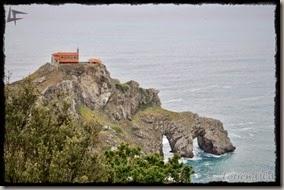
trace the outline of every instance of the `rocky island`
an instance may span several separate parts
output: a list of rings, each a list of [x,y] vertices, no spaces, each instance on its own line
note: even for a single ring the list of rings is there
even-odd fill
[[[130,81],[123,84],[116,79],[111,78],[110,74],[104,64],[75,64],[57,65],[46,63],[33,73],[29,77],[41,93],[41,101],[49,101],[56,97],[58,93],[64,93],[64,95],[71,103],[69,111],[75,118],[92,117],[103,126],[97,137],[98,146],[94,147],[95,152],[104,150],[111,147],[115,147],[123,142],[140,147],[144,153],[157,153],[162,154],[162,139],[164,134],[169,141],[171,151],[181,156],[190,158],[194,156],[193,151],[193,139],[197,138],[199,147],[206,152],[218,155],[235,150],[221,121],[210,118],[202,117],[195,113],[189,112],[173,112],[162,108],[157,89],[142,89],[136,81]],[[13,86],[21,84],[23,80],[12,84]]]

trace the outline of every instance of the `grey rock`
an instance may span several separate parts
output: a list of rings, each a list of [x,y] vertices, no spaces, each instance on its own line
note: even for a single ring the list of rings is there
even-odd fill
[[[80,106],[86,106],[91,110],[95,110],[105,113],[109,118],[109,122],[121,123],[128,124],[126,128],[120,127],[125,132],[121,134],[107,126],[102,127],[104,132],[100,137],[102,143],[111,147],[123,142],[134,144],[142,148],[143,152],[162,153],[162,138],[164,134],[168,138],[172,151],[179,154],[184,157],[193,157],[193,140],[197,138],[199,147],[206,152],[219,155],[227,152],[231,152],[236,149],[232,144],[226,130],[224,130],[222,122],[215,119],[201,117],[197,114],[189,112],[184,112],[180,113],[168,111],[161,108],[161,103],[158,95],[159,91],[155,89],[144,89],[139,86],[139,83],[132,81],[122,84],[116,79],[112,79],[104,64],[98,64],[54,65],[47,63],[38,69],[33,75],[37,77],[33,81],[41,83],[42,95],[41,100],[45,101],[49,101],[61,94],[70,100],[71,106],[69,111],[78,117]],[[58,76],[55,80],[51,77]]]

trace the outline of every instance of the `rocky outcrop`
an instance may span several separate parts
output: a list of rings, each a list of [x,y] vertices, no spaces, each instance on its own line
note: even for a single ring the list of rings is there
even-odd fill
[[[201,118],[200,121],[201,121],[201,125],[204,130],[203,134],[198,135],[198,146],[206,152],[218,155],[228,152],[234,151],[236,149],[235,148],[230,141],[228,134],[226,130],[224,130],[222,122],[218,120],[207,118]]]
[[[172,151],[179,154],[184,157],[193,157],[193,139],[197,138],[200,148],[206,152],[219,155],[227,152],[231,152],[235,150],[235,148],[230,141],[230,140],[220,121],[214,119],[201,117],[197,114],[186,112],[181,113],[173,112],[159,108],[148,108],[135,116],[135,124],[136,128],[135,133],[138,138],[139,145],[150,152],[158,152],[162,154],[162,136],[165,135],[169,142]],[[144,139],[147,139],[147,144],[144,144]]]
[[[159,106],[161,105],[160,100],[158,96],[158,91],[154,89],[144,89],[140,88],[138,83],[134,81],[130,81],[124,84],[116,83],[115,85],[115,89],[108,100],[107,104],[103,108],[106,113],[109,113],[110,116],[116,120],[127,119],[131,120],[132,116],[142,107],[149,106]]]
[[[56,72],[58,76],[62,76],[60,81],[53,85],[47,86],[43,91],[43,96],[48,99],[53,98],[56,94],[61,93],[67,94],[67,95],[72,97],[72,106],[78,110],[80,106],[84,105],[93,110],[97,110],[99,109],[104,110],[113,120],[130,119],[138,110],[138,109],[144,106],[160,106],[160,100],[158,96],[158,91],[154,89],[144,89],[140,88],[138,83],[134,81],[130,81],[124,84],[122,84],[117,80],[111,78],[108,72],[103,64],[67,65],[62,65],[56,66],[48,64],[50,66],[45,66],[40,69],[40,72],[44,68],[50,68],[47,70]],[[40,80],[35,79],[34,81],[39,82]],[[52,69],[49,67],[55,67]]]
[[[200,148],[209,153],[218,154],[234,151],[235,147],[232,144],[228,136],[227,132],[220,121],[213,119],[201,117],[197,114],[189,112],[176,113],[161,108],[161,103],[158,94],[158,90],[141,88],[137,82],[131,81],[122,84],[117,80],[111,78],[104,64],[54,65],[47,63],[29,77],[38,87],[42,94],[41,100],[45,101],[49,101],[60,95],[67,97],[71,104],[70,111],[79,118],[80,116],[80,109],[84,107],[91,111],[96,117],[100,117],[99,121],[104,126],[98,137],[100,139],[101,147],[112,147],[122,142],[126,142],[141,147],[144,152],[151,152],[162,153],[162,138],[164,134],[168,138],[172,151],[179,154],[184,157],[193,157],[193,139],[197,138]],[[15,83],[19,85],[20,81]]]

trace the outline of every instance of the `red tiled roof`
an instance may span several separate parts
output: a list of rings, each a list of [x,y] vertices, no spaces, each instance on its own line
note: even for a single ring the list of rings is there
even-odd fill
[[[53,55],[78,55],[78,53],[76,52],[57,52],[55,53],[51,54]]]
[[[88,60],[90,61],[102,61],[98,58],[92,58],[90,59]]]
[[[71,62],[78,63],[78,60],[70,59],[63,59],[65,60],[61,59],[63,60],[57,60],[61,63],[62,62],[67,62],[67,63]]]

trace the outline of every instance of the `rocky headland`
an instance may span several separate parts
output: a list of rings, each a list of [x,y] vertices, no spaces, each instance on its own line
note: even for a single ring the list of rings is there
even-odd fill
[[[158,90],[154,89],[142,89],[136,81],[130,81],[122,84],[119,80],[111,78],[110,74],[104,64],[85,64],[63,65],[55,65],[47,63],[28,77],[37,87],[41,94],[41,101],[49,101],[55,98],[61,93],[71,104],[69,111],[75,118],[82,119],[92,118],[101,124],[102,128],[97,137],[98,146],[94,147],[94,151],[100,151],[117,146],[123,142],[140,147],[144,153],[158,153],[162,154],[162,139],[164,134],[169,141],[172,151],[184,157],[193,158],[193,139],[197,138],[199,147],[206,152],[218,155],[235,150],[221,121],[210,118],[202,117],[195,113],[189,112],[173,112],[162,108],[160,99],[158,95]],[[20,85],[22,81],[17,81],[11,85]]]

